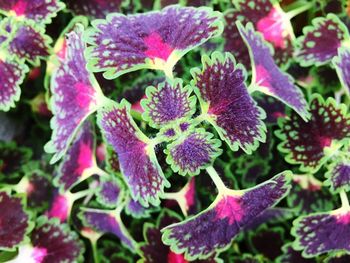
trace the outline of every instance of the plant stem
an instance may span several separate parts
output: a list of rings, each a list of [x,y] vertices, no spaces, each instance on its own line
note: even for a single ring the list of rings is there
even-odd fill
[[[219,193],[221,193],[227,189],[227,188],[224,184],[220,177],[213,166],[210,166],[206,168],[206,170],[214,183],[217,188]]]
[[[347,196],[347,192],[346,194],[345,190],[342,190],[340,193],[341,202],[342,206],[342,208],[350,209],[349,201]]]
[[[97,248],[97,241],[91,241],[92,253],[93,253],[94,263],[98,263],[100,262],[98,253]]]
[[[289,20],[293,18],[307,10],[314,6],[314,2],[312,0],[311,2],[303,4],[303,5],[290,11],[286,13],[286,15]]]

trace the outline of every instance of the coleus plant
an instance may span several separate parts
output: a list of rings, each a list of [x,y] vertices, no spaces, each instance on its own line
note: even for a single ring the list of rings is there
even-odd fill
[[[4,17],[0,23],[0,68],[3,78],[0,87],[0,110],[7,111],[19,105],[0,118],[0,166],[0,262],[202,262],[290,262],[346,260],[349,254],[350,208],[347,193],[350,188],[350,115],[349,110],[350,62],[349,35],[344,14],[323,13],[316,2],[295,1],[289,5],[270,0],[240,1],[140,1],[100,0],[76,1],[13,0],[0,2],[0,10]],[[40,120],[25,108],[38,98],[52,114],[51,122]],[[321,73],[320,66],[332,71],[332,90],[323,81],[314,79]],[[6,130],[13,130],[15,118],[22,124],[22,130],[5,134]],[[308,23],[300,25],[291,21],[297,15],[303,16]],[[35,68],[27,79],[30,67],[36,67],[46,60],[46,70]],[[264,245],[270,239],[276,241],[274,246]],[[21,84],[23,88],[24,99],[19,101]]]

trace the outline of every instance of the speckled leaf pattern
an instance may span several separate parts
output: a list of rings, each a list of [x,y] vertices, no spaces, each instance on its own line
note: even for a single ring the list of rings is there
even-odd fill
[[[82,221],[84,226],[89,227],[98,232],[104,234],[109,233],[114,235],[118,237],[122,243],[124,245],[133,251],[134,251],[136,247],[136,243],[131,237],[120,218],[120,214],[114,214],[113,211],[83,208],[79,215]]]
[[[49,153],[54,153],[51,163],[58,161],[64,155],[73,139],[79,127],[89,115],[95,111],[98,107],[101,94],[97,83],[93,76],[88,72],[84,66],[86,63],[84,56],[85,45],[82,41],[82,35],[83,29],[82,25],[77,25],[74,31],[68,34],[67,45],[67,50],[66,57],[64,61],[53,74],[51,81],[51,91],[53,95],[51,99],[52,112],[54,116],[51,120],[51,127],[53,130],[51,140],[45,146],[45,151]]]
[[[11,54],[15,55],[20,58],[27,59],[31,64],[37,65],[40,63],[40,59],[46,57],[50,54],[51,50],[50,45],[52,41],[49,36],[45,35],[45,31],[43,27],[38,26],[32,21],[25,21],[21,22],[17,22],[9,27],[10,31],[8,32],[11,36],[9,40],[8,46],[8,50]],[[9,20],[8,22],[13,24],[14,20]]]
[[[350,189],[350,157],[348,156],[343,158],[339,158],[331,163],[328,168],[328,170],[326,174],[327,179],[324,184],[330,186],[330,190],[334,193],[338,193],[343,189],[347,191]]]
[[[88,121],[83,124],[78,132],[74,142],[67,152],[63,159],[63,160],[58,169],[57,176],[54,181],[56,186],[66,191],[70,189],[83,180],[92,175],[88,170],[95,166],[96,164],[94,153],[95,144],[94,141],[94,131],[91,122]]]
[[[246,67],[250,66],[250,62],[248,49],[244,47],[244,41],[240,35],[237,27],[235,23],[238,20],[245,24],[249,22],[252,22],[257,31],[261,32],[265,40],[272,44],[275,50],[274,57],[275,60],[278,65],[282,65],[287,64],[293,54],[293,47],[292,40],[294,39],[294,35],[291,29],[290,21],[286,19],[286,15],[277,2],[272,3],[270,0],[257,0],[253,1],[234,1],[233,3],[235,7],[227,11],[224,16],[226,23],[223,35],[225,39],[225,50],[233,53],[239,62],[243,63]]]
[[[78,235],[74,231],[70,230],[69,226],[65,224],[60,224],[57,219],[50,219],[50,221],[47,217],[43,216],[37,219],[37,223],[35,228],[31,234],[31,242],[33,246],[33,256],[36,255],[42,260],[40,262],[46,263],[53,262],[79,262],[82,260],[84,249],[84,245],[79,239]],[[24,254],[22,260],[28,260],[28,258],[24,258],[29,255]],[[21,256],[21,248],[19,254]]]
[[[216,36],[222,32],[223,26],[220,20],[220,13],[214,12],[209,8],[200,8],[171,6],[162,10],[146,14],[139,14],[126,16],[119,14],[112,14],[107,16],[106,20],[97,20],[92,22],[93,28],[87,31],[86,36],[87,42],[92,45],[88,50],[88,68],[94,72],[103,71],[106,78],[111,79],[115,78],[125,73],[143,68],[150,68],[163,70],[169,73],[180,58],[191,49],[203,43],[212,37]]]
[[[0,59],[0,111],[8,111],[11,107],[15,107],[15,102],[19,100],[21,92],[20,87],[29,68],[23,62],[16,59]]]
[[[38,23],[47,23],[51,22],[51,18],[55,16],[60,10],[64,8],[65,5],[59,0],[0,0],[0,9],[3,13],[8,14],[12,14],[18,17],[22,17],[25,19],[29,19],[33,20]]]
[[[350,138],[350,118],[345,105],[337,105],[333,98],[329,98],[325,101],[319,96],[314,95],[310,105],[311,119],[307,123],[302,119],[296,113],[292,113],[289,118],[279,122],[280,130],[275,134],[283,141],[279,146],[280,151],[286,153],[285,159],[290,163],[302,164],[300,168],[303,171],[316,171],[326,162],[328,158]]]
[[[115,12],[119,12],[122,4],[123,0],[66,0],[67,8],[71,10],[77,15],[82,15],[91,17],[96,18],[104,18],[107,14]]]
[[[350,49],[345,47],[342,47],[338,49],[338,56],[333,59],[333,63],[336,69],[339,78],[344,89],[345,89],[348,93],[350,97]]]
[[[201,70],[197,68],[192,69],[191,72],[193,79],[191,83],[198,98],[201,104],[202,114],[206,114],[206,120],[213,124],[222,139],[228,143],[232,150],[236,151],[240,148],[249,154],[258,147],[259,143],[265,141],[266,133],[265,135],[266,128],[262,120],[265,118],[265,112],[260,108],[256,104],[249,94],[245,83],[246,77],[246,72],[241,64],[237,64],[232,56],[227,52],[224,57],[220,52],[214,52],[211,57],[203,56],[202,59],[203,68]]]
[[[198,129],[194,131],[186,134],[185,134],[172,143],[167,145],[167,150],[164,152],[168,155],[167,157],[167,161],[171,166],[172,170],[182,175],[195,175],[199,174],[200,170],[212,165],[217,156],[218,156],[223,152],[219,148],[221,145],[221,141],[213,138],[213,134],[206,132],[202,129]]]
[[[185,253],[185,258],[189,260],[208,257],[214,253],[224,249],[229,245],[237,234],[250,222],[264,211],[275,204],[288,193],[291,175],[288,171],[277,175],[268,181],[253,188],[224,195],[218,196],[208,209],[204,210],[199,214],[182,222],[171,225],[163,229],[163,235],[162,239],[165,244],[169,245],[174,252],[179,253]]]
[[[160,202],[159,197],[163,192],[165,186],[171,186],[165,178],[156,158],[153,146],[150,141],[138,128],[130,115],[130,105],[127,101],[123,100],[120,104],[115,103],[112,101],[104,106],[99,112],[98,117],[98,122],[107,141],[117,153],[122,173],[131,192],[132,197],[137,200],[142,204],[146,206],[150,203],[156,205]]]
[[[97,197],[97,201],[102,205],[109,208],[114,208],[118,206],[123,197],[123,193],[122,184],[118,178],[112,175],[108,177],[102,177],[100,180],[98,188],[96,193]]]
[[[251,61],[253,67],[252,86],[261,92],[274,97],[281,101],[290,107],[306,120],[309,116],[307,105],[307,103],[301,90],[293,83],[294,81],[291,76],[281,71],[281,69],[276,65],[272,56],[272,50],[268,43],[264,41],[260,33],[255,31],[251,23],[244,27],[240,24],[237,24],[241,35],[243,38],[249,50]]]
[[[350,211],[343,209],[340,209],[329,212],[323,213],[315,213],[300,217],[293,222],[292,234],[297,238],[294,243],[294,247],[303,251],[302,254],[305,257],[311,257],[328,252],[334,252],[342,250],[346,251],[348,254],[350,251],[350,239],[348,238],[350,234]]]
[[[327,17],[317,17],[312,21],[312,25],[308,26],[303,29],[303,35],[298,38],[296,42],[296,47],[295,56],[302,66],[322,65],[330,62],[333,57],[337,55],[338,48],[342,45],[342,42],[349,39],[349,34],[347,28],[336,15],[332,14],[328,14]]]
[[[159,128],[170,123],[182,118],[190,118],[194,114],[196,107],[195,109],[196,100],[194,96],[190,96],[192,90],[189,86],[183,87],[182,80],[180,79],[176,79],[174,80],[170,80],[160,83],[155,86],[151,86],[146,89],[146,98],[140,102],[144,110],[143,118],[146,120],[149,120],[149,124],[154,127]]]
[[[32,225],[30,222],[30,218],[28,214],[25,209],[24,200],[20,197],[10,195],[6,192],[0,191],[0,208],[1,212],[0,221],[0,250],[13,250],[21,244],[25,239],[28,233],[32,229]]]

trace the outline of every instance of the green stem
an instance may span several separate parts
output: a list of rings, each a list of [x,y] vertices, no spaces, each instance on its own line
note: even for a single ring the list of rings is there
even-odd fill
[[[290,11],[286,13],[287,18],[290,20],[300,14],[306,11],[314,6],[314,2],[312,0],[311,2],[303,4],[303,5]]]
[[[94,263],[98,263],[100,262],[98,253],[97,248],[97,241],[91,241],[92,253],[93,253]]]
[[[346,194],[345,190],[342,190],[340,193],[341,202],[342,206],[342,208],[350,209],[349,201],[347,196],[347,192]]]
[[[227,190],[227,188],[224,184],[220,177],[213,166],[210,166],[206,168],[206,170],[214,183],[217,188],[219,193],[221,193],[226,190]]]

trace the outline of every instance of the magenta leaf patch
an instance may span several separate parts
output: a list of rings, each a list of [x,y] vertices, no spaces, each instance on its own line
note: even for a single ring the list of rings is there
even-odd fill
[[[199,258],[207,258],[215,252],[218,252],[228,247],[236,235],[248,224],[268,208],[276,204],[288,193],[291,176],[291,172],[284,172],[277,175],[271,179],[255,187],[241,191],[228,190],[226,194],[219,195],[213,203],[208,208],[197,215],[182,222],[173,224],[162,229],[163,234],[162,239],[164,243],[170,246],[171,250],[177,253],[184,253],[186,259],[191,260]]]
[[[20,197],[15,196],[11,196],[6,192],[0,192],[0,209],[1,213],[0,220],[0,250],[12,250],[19,246],[21,243],[25,241],[28,234],[32,229],[33,225],[30,221],[29,215],[25,209],[24,199]]]
[[[94,153],[95,147],[94,136],[95,136],[92,124],[87,120],[81,127],[77,134],[75,139],[71,146],[65,155],[62,162],[59,167],[54,182],[56,186],[65,191],[70,189],[79,183],[87,178],[92,175],[91,171],[96,165]]]
[[[122,4],[123,0],[66,0],[67,6],[68,9],[72,10],[74,14],[79,15],[87,16],[95,18],[105,18],[107,14],[115,12],[119,12]]]
[[[97,199],[96,200],[102,205],[108,208],[114,208],[118,206],[123,197],[123,192],[121,180],[116,177],[112,175],[111,176],[107,178],[105,177],[101,177],[100,180],[99,185],[96,192]]]
[[[0,0],[0,12],[6,15],[10,15],[15,16],[22,19],[29,19],[33,20],[38,23],[50,23],[52,17],[57,16],[55,15],[66,6],[59,0]]]
[[[71,198],[70,192],[67,192],[63,194],[60,194],[58,190],[56,190],[50,202],[49,208],[46,212],[45,215],[49,218],[55,218],[59,219],[60,223],[65,222],[69,219],[71,212],[72,207],[74,202],[73,198]]]
[[[199,174],[201,169],[204,169],[209,166],[212,165],[215,160],[222,152],[222,150],[218,148],[221,146],[221,141],[217,139],[213,138],[213,134],[207,132],[203,129],[197,129],[192,132],[186,133],[179,137],[172,143],[168,145],[165,151],[167,155],[167,159],[166,160],[169,165],[171,165],[172,170],[182,175],[191,175],[191,176]]]
[[[256,32],[252,24],[248,23],[246,27],[243,27],[241,23],[237,23],[239,31],[245,43],[248,48],[253,68],[252,84],[252,88],[268,95],[272,96],[281,101],[290,107],[306,120],[309,116],[307,109],[307,103],[302,92],[293,82],[293,78],[289,75],[281,71],[279,67],[276,65],[272,56],[273,51],[270,45],[264,41],[260,33]]]
[[[84,246],[75,232],[71,230],[67,224],[62,224],[56,219],[49,219],[44,216],[42,216],[37,219],[37,224],[31,234],[31,242],[32,246],[30,255],[28,252],[27,247],[19,248],[18,262],[81,262],[83,259]],[[31,260],[27,257],[31,257]]]
[[[84,226],[87,227],[92,228],[93,230],[102,234],[110,233],[118,237],[122,243],[124,245],[128,248],[133,251],[135,250],[137,245],[128,232],[120,218],[120,214],[113,211],[84,208],[79,214],[79,216],[82,221]]]
[[[92,45],[87,49],[87,55],[89,59],[88,68],[93,72],[104,72],[104,77],[108,79],[113,79],[125,73],[144,68],[158,69],[163,70],[170,75],[172,74],[172,68],[180,58],[190,50],[202,44],[209,39],[222,33],[223,26],[220,20],[221,14],[205,7],[197,8],[189,7],[171,6],[164,9],[150,13],[131,15],[125,16],[121,14],[114,13],[107,16],[106,20],[96,20],[92,22],[93,27],[86,32],[86,42]]]
[[[226,26],[223,34],[225,39],[225,50],[233,53],[239,62],[243,63],[245,66],[249,66],[250,62],[248,49],[244,48],[244,42],[235,23],[238,20],[245,24],[249,22],[252,22],[254,26],[263,36],[265,40],[272,44],[275,51],[274,58],[277,64],[286,64],[293,54],[293,47],[292,40],[294,36],[290,22],[285,12],[284,12],[276,1],[264,0],[255,0],[254,2],[248,1],[234,1],[233,3],[235,7],[234,9],[229,9],[225,14]]]
[[[310,105],[311,119],[306,122],[293,112],[288,119],[279,122],[280,130],[275,134],[283,141],[279,146],[279,151],[286,153],[286,161],[293,164],[301,164],[300,170],[305,171],[316,171],[350,138],[350,118],[345,105],[337,105],[333,98],[328,98],[325,102],[320,95],[315,95],[312,100]]]
[[[348,191],[350,188],[350,158],[348,155],[347,157],[341,158],[340,157],[336,160],[335,160],[328,166],[328,170],[326,174],[327,179],[324,184],[330,186],[330,189],[332,193],[338,193],[342,190]]]
[[[11,107],[15,107],[15,102],[18,101],[21,93],[20,87],[19,87],[22,83],[29,68],[24,64],[24,62],[14,58],[0,58],[0,111],[8,111]]]
[[[104,107],[98,112],[98,122],[107,141],[112,145],[118,156],[121,171],[125,178],[127,184],[130,189],[133,199],[138,200],[142,205],[146,206],[150,203],[157,206],[160,202],[159,197],[163,192],[164,188],[171,186],[164,176],[161,168],[158,163],[154,150],[154,146],[149,139],[142,133],[133,120],[130,115],[130,104],[124,99],[120,104],[110,101],[110,103],[105,103]]]
[[[345,47],[342,47],[338,49],[338,55],[332,61],[335,67],[340,80],[342,84],[344,89],[346,89],[349,95],[350,95],[350,49]]]
[[[311,26],[308,26],[303,29],[303,35],[298,38],[296,42],[296,48],[295,55],[296,59],[300,62],[301,66],[310,66],[315,65],[317,66],[325,64],[331,61],[331,59],[337,55],[338,49],[342,44],[342,42],[349,39],[349,34],[347,28],[336,15],[332,14],[328,14],[327,17],[318,17],[313,20]]]
[[[193,77],[191,83],[200,102],[202,113],[211,124],[215,127],[221,138],[227,142],[232,150],[236,151],[240,148],[249,154],[258,147],[259,143],[265,141],[266,133],[266,128],[262,120],[265,116],[265,112],[260,108],[256,104],[249,94],[245,83],[246,77],[246,72],[242,65],[236,63],[232,55],[226,52],[225,57],[220,52],[214,52],[211,57],[203,56],[202,59],[203,69],[195,68],[190,71]]]
[[[51,99],[52,112],[54,116],[51,120],[51,126],[53,130],[51,140],[45,146],[45,151],[49,153],[54,153],[51,163],[58,161],[64,155],[73,139],[79,127],[89,115],[97,109],[100,101],[103,96],[93,75],[88,72],[83,65],[87,65],[84,56],[85,45],[82,41],[83,26],[78,24],[73,32],[67,34],[67,52],[64,60],[53,74],[51,81],[51,91],[53,95]]]
[[[350,234],[350,211],[340,208],[340,209],[324,213],[316,213],[305,216],[302,216],[296,219],[293,224],[292,233],[296,238],[293,247],[299,250],[303,250],[302,255],[305,257],[313,257],[328,252],[346,251],[348,254],[350,251],[350,239],[348,238]]]
[[[40,65],[40,59],[44,59],[51,53],[51,49],[50,45],[52,41],[50,37],[45,34],[45,30],[43,27],[39,26],[33,21],[26,21],[16,22],[12,19],[8,19],[4,23],[9,25],[6,28],[10,36],[6,45],[9,52],[10,53],[18,57],[18,58],[25,59],[34,65]]]
[[[141,101],[141,105],[144,109],[143,118],[148,121],[150,126],[154,127],[159,128],[172,122],[182,118],[190,118],[194,114],[195,110],[196,100],[194,96],[190,96],[192,90],[190,86],[183,87],[182,80],[180,79],[173,80],[169,80],[160,83],[154,86],[151,86],[146,89],[146,98]]]

